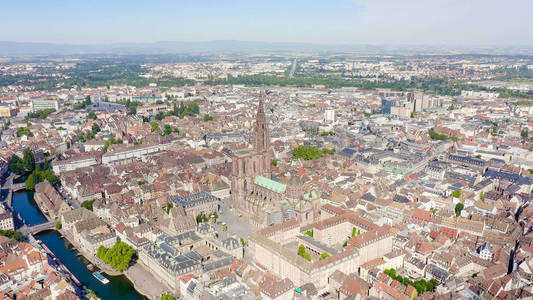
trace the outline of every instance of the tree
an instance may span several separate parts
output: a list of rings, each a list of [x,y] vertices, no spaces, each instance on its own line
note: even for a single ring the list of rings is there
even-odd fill
[[[173,295],[169,294],[165,294],[161,296],[161,300],[175,300],[175,297]]]
[[[436,140],[446,140],[450,138],[447,135],[441,134],[438,133],[433,130],[429,130],[428,133],[431,139]]]
[[[93,203],[94,203],[96,199],[92,199],[94,200],[86,200],[81,203],[81,207],[83,207],[91,211],[93,211]]]
[[[313,230],[309,230],[305,232],[305,234],[311,237],[313,237]]]
[[[308,160],[312,160],[320,158],[325,154],[333,154],[335,153],[335,149],[330,149],[324,148],[321,150],[316,147],[310,146],[299,146],[295,148],[294,147],[292,154],[294,159],[303,158],[301,159]]]
[[[38,185],[39,181],[39,177],[35,173],[31,173],[27,178],[25,182],[25,188],[28,190],[34,190],[37,183]]]
[[[199,223],[208,221],[208,217],[206,215],[202,213],[202,214],[197,215],[196,218],[197,223]]]
[[[57,230],[61,230],[62,226],[61,222],[59,221],[57,221],[56,224],[56,226],[55,226]]]
[[[171,209],[175,206],[174,205],[173,203],[168,203],[167,205],[163,207],[163,208],[167,214],[169,214]]]
[[[462,192],[461,190],[457,190],[452,192],[452,196],[455,198],[460,198],[462,193]]]
[[[39,169],[41,168],[37,169],[29,175],[25,182],[25,186],[27,190],[34,190],[36,185],[41,182],[45,180],[49,181],[51,185],[59,183],[59,178],[54,174],[52,170],[41,170]]]
[[[7,122],[3,125],[2,129],[4,130],[8,130],[9,129],[11,124],[9,119],[8,121],[7,119]]]
[[[125,243],[121,241],[117,241],[113,247],[109,249],[103,246],[100,246],[97,251],[97,257],[109,265],[114,269],[118,271],[123,271],[127,269],[132,258],[135,253],[135,251],[132,247]]]
[[[484,199],[484,195],[483,190],[481,193],[480,191],[479,198],[482,202]]]
[[[90,132],[88,132],[85,138],[87,141],[94,139],[95,135],[91,130]]]
[[[305,251],[305,246],[301,244],[298,249],[298,255],[309,261],[311,261],[311,255]]]
[[[23,152],[23,166],[27,172],[32,172],[35,168],[35,159],[33,151],[29,148],[25,148]]]
[[[87,116],[87,120],[88,119],[96,120],[97,118],[96,114],[92,111],[90,111]]]
[[[11,172],[12,172],[18,175],[22,175],[26,173],[26,171],[23,164],[22,159],[16,155],[12,155],[12,156],[9,161],[8,166]]]
[[[18,231],[8,230],[0,230],[0,235],[10,238],[14,239],[20,242],[24,240],[24,237],[22,233]]]
[[[165,113],[161,112],[160,112],[156,114],[155,119],[159,121],[163,120],[165,117]]]
[[[417,291],[418,294],[420,294],[427,290],[426,280],[420,279],[422,280],[415,281],[413,284],[413,285]]]
[[[26,127],[20,127],[17,132],[17,136],[20,137],[24,135],[26,135],[28,137],[33,137],[33,133]]]
[[[439,282],[434,278],[430,279],[427,285],[427,290],[431,291],[435,290],[435,289],[439,284]]]
[[[162,135],[164,136],[168,135],[172,133],[172,129],[170,125],[169,124],[165,124],[164,127]]]
[[[272,166],[277,166],[278,163],[276,159],[273,159],[271,163],[272,163]]]
[[[48,108],[50,109],[45,109],[35,112],[30,113],[28,114],[28,118],[34,118],[45,119],[52,113],[56,111],[54,108]]]
[[[528,137],[529,134],[528,129],[523,129],[521,132],[521,137]]]
[[[330,256],[327,252],[323,252],[320,256],[319,260],[322,260]]]
[[[457,203],[455,207],[455,212],[457,217],[459,217],[461,214],[461,212],[464,208],[464,204],[462,203]]]
[[[352,237],[355,237],[356,233],[356,229],[357,228],[353,227],[352,232]]]
[[[209,121],[213,120],[213,117],[208,114],[205,114],[203,119],[205,120],[203,121]]]
[[[101,131],[100,127],[97,123],[93,123],[92,128],[92,133],[95,134]]]
[[[160,128],[159,129],[159,124],[157,122],[153,121],[149,122],[149,123],[151,127],[151,132],[154,132],[159,130]]]
[[[104,148],[106,152],[107,150],[108,149],[110,145],[117,144],[122,144],[123,141],[121,140],[116,140],[113,138],[111,138],[107,140],[106,141],[104,145]]]

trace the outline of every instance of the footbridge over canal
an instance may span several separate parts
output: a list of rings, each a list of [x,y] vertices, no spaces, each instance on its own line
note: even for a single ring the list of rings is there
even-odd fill
[[[58,220],[57,219],[48,222],[30,226],[26,225],[22,226],[19,230],[26,236],[32,234],[30,235],[34,235],[40,232],[48,230],[52,230],[56,229],[56,224]]]

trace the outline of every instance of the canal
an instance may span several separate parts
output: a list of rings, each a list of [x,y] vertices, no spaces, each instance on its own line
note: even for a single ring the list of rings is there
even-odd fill
[[[111,299],[129,300],[146,299],[134,290],[132,283],[123,275],[119,276],[110,276],[104,275],[111,281],[105,285],[93,277],[91,272],[85,267],[89,262],[81,256],[77,256],[70,243],[66,240],[61,238],[57,232],[53,231],[46,231],[36,235],[35,238],[41,240],[61,261],[76,277],[80,282],[88,288],[94,291],[96,295],[106,300]],[[24,191],[20,191],[13,194],[13,209],[17,215],[18,213],[27,225],[32,225],[39,224],[47,221],[38,208],[33,198],[33,192]]]

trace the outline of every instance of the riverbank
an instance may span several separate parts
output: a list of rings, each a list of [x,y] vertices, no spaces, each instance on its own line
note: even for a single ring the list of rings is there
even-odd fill
[[[128,268],[125,273],[126,277],[133,283],[135,289],[141,294],[146,297],[150,299],[158,299],[159,296],[169,291],[169,288],[160,282],[147,270],[139,263],[135,263],[135,264]]]
[[[84,251],[80,251],[83,257],[76,254],[75,250],[71,248],[68,244],[72,244],[73,237],[67,237],[64,232],[62,237],[57,230],[48,230],[35,235],[35,238],[43,242],[76,278],[80,281],[82,285],[95,292],[99,297],[103,299],[138,300],[147,298],[137,291],[142,288],[136,288],[132,280],[125,276],[127,274],[115,273],[119,276],[109,276],[110,283],[103,284],[92,276],[92,272],[87,269],[87,265],[91,256]],[[14,212],[20,214],[26,224],[33,225],[40,224],[46,222],[45,218],[37,207],[36,203],[32,199],[32,193],[28,191],[16,192],[13,199],[13,206]]]
[[[84,250],[74,242],[72,235],[64,230],[59,230],[66,240],[74,246],[74,248],[80,252],[82,256],[108,276],[120,276],[124,275],[132,283],[135,290],[143,296],[149,299],[157,299],[157,297],[168,290],[168,288],[154,278],[152,274],[142,266],[140,264],[136,263],[123,272],[116,271],[100,259]]]
[[[108,265],[104,262],[95,256],[86,251],[77,243],[73,237],[68,231],[62,229],[58,231],[62,234],[62,235],[76,250],[80,252],[80,254],[92,264],[101,270],[101,272],[105,273],[110,276],[118,276],[124,274],[121,272],[119,272],[113,269]]]
[[[116,271],[96,256],[90,254],[77,244],[72,235],[64,229],[58,230],[68,242],[71,243],[74,248],[79,251],[82,256],[108,276],[119,276],[124,275],[132,284],[135,290],[144,297],[151,299],[157,299],[162,294],[168,290],[168,288],[158,281],[151,273],[138,263],[136,263],[123,272]]]

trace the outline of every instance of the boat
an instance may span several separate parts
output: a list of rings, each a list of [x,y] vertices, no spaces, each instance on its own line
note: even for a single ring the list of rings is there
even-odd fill
[[[94,265],[90,264],[89,265],[88,263],[87,268],[89,271],[93,271],[94,269]]]
[[[105,284],[109,283],[109,280],[100,273],[98,272],[94,272],[92,273],[94,277],[100,281],[101,283]]]

